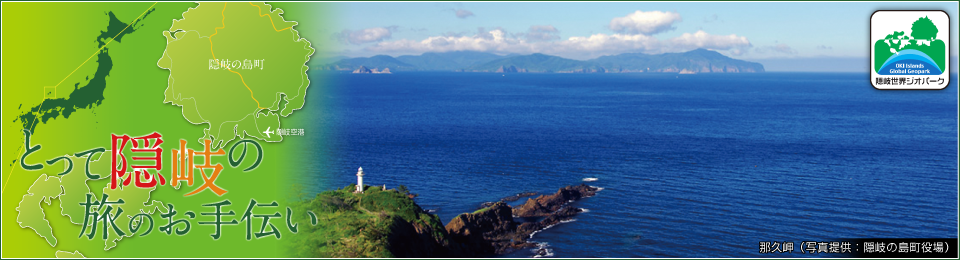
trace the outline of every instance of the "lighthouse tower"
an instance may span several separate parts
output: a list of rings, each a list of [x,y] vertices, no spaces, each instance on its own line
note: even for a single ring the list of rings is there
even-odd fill
[[[355,193],[363,193],[363,178],[364,174],[361,166],[358,170],[358,173],[356,174],[357,178],[357,184]]]

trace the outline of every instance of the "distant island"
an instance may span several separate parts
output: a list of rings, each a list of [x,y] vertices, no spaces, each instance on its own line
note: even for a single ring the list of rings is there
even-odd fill
[[[538,195],[530,192],[521,193],[495,202],[485,203],[475,212],[458,214],[444,226],[439,217],[422,209],[414,200],[417,195],[411,193],[402,185],[394,189],[365,185],[359,190],[354,183],[342,189],[321,192],[312,198],[302,198],[292,205],[297,211],[295,218],[316,221],[316,225],[300,225],[300,233],[295,237],[289,252],[294,253],[293,257],[325,258],[396,257],[468,257],[472,258],[493,256],[508,253],[518,249],[536,247],[535,243],[527,241],[534,233],[572,218],[583,210],[567,204],[570,202],[595,195],[600,189],[583,184],[561,188],[554,194],[530,198],[522,205],[512,207],[503,202]],[[521,221],[515,218],[538,217],[537,221]],[[308,211],[316,215],[310,217]]]
[[[389,68],[384,68],[381,72],[378,68],[370,69],[364,66],[360,66],[360,67],[353,71],[352,73],[357,74],[391,74],[391,72]]]
[[[356,73],[365,73],[366,68],[383,68],[390,71],[448,71],[471,72],[522,73],[625,73],[660,72],[690,74],[699,73],[743,73],[764,72],[764,66],[759,63],[734,59],[714,51],[703,49],[697,49],[688,52],[655,54],[629,53],[601,57],[583,61],[536,53],[527,55],[519,55],[515,54],[503,56],[489,53],[470,51],[459,51],[439,53],[428,52],[421,55],[408,55],[396,57],[381,55],[365,58],[346,58],[318,67],[324,70],[349,71]]]

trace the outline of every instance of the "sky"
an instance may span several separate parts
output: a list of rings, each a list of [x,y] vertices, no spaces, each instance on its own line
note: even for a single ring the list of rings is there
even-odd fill
[[[681,52],[699,48],[712,49],[735,58],[747,60],[833,58],[866,58],[869,51],[869,22],[871,14],[877,10],[944,10],[950,17],[952,55],[957,55],[958,6],[956,2],[713,2],[415,2],[352,2],[327,4],[322,7],[334,9],[333,23],[308,33],[327,38],[335,45],[317,54],[322,57],[344,56],[349,57],[366,57],[383,54],[393,56],[462,50],[471,50],[502,54],[517,53],[521,54],[540,53],[581,60],[623,53],[648,53]],[[945,38],[949,30],[941,28],[938,38]]]

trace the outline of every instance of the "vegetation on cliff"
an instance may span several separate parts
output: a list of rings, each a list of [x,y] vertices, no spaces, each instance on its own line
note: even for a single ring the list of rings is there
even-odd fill
[[[568,202],[595,195],[597,188],[582,184],[561,188],[553,195],[544,195],[529,200],[517,208],[510,207],[503,201],[513,201],[536,194],[528,192],[505,198],[471,213],[464,213],[457,216],[444,226],[437,216],[426,212],[413,201],[417,195],[411,193],[402,185],[395,189],[384,190],[375,186],[364,186],[364,193],[353,193],[357,186],[351,185],[339,190],[324,191],[314,197],[293,202],[294,213],[293,220],[300,222],[298,234],[292,237],[287,250],[294,257],[328,258],[333,257],[486,257],[510,252],[517,249],[536,246],[527,241],[533,233],[571,218],[582,211],[578,208],[572,207]],[[536,221],[528,222],[515,220],[513,215],[543,217]],[[309,211],[316,215],[316,224],[309,222],[312,218]]]
[[[437,216],[427,213],[415,203],[405,188],[384,190],[380,187],[366,186],[362,194],[354,193],[355,185],[351,185],[339,190],[324,191],[311,199],[302,200],[293,204],[295,219],[306,220],[300,222],[298,235],[292,237],[291,250],[295,257],[347,257],[351,258],[364,257],[400,257],[434,255],[447,255],[441,248],[446,237],[442,224]],[[307,211],[316,213],[317,225],[306,225],[311,218]]]

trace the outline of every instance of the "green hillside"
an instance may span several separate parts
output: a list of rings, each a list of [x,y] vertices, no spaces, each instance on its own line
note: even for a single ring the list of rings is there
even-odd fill
[[[339,190],[324,191],[311,199],[305,199],[293,204],[296,219],[300,220],[299,233],[292,237],[291,247],[292,257],[328,258],[333,257],[359,258],[364,257],[406,257],[418,255],[442,255],[441,243],[447,239],[442,223],[437,216],[427,213],[416,204],[404,187],[383,191],[381,187],[366,186],[363,194],[353,193],[356,185],[351,185]],[[311,217],[306,211],[315,212],[317,220],[316,225],[309,224]],[[412,240],[416,245],[425,249],[408,246]]]

